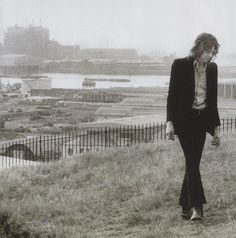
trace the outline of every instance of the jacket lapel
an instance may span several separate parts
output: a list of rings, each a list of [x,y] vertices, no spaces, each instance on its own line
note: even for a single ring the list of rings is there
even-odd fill
[[[189,59],[189,80],[191,92],[191,106],[194,100],[195,88],[195,83],[194,68],[194,64],[193,66],[194,59],[195,58],[191,57]]]
[[[210,68],[208,63],[206,70],[206,103],[208,106],[209,98],[209,90],[211,89],[210,82]]]

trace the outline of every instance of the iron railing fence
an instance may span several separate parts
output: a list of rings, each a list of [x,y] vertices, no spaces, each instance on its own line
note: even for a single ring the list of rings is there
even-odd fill
[[[131,146],[140,143],[146,143],[166,139],[165,131],[166,127],[166,123],[154,123],[156,124],[151,124],[128,126],[98,128],[94,129],[79,130],[64,134],[46,135],[24,139],[0,143],[0,169],[15,166],[20,166],[38,164],[44,162],[53,161],[74,156],[91,151],[98,151],[105,150],[108,148],[112,148],[126,146]],[[236,132],[236,118],[227,118],[221,120],[220,133]]]

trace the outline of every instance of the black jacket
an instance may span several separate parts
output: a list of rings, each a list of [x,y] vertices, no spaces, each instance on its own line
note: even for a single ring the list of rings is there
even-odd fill
[[[191,117],[192,106],[194,99],[195,86],[194,73],[194,65],[193,67],[194,57],[187,57],[174,60],[172,65],[168,96],[167,99],[167,121],[172,121],[175,129],[175,134],[177,134],[184,128],[188,121]],[[207,111],[206,112],[206,131],[213,135],[215,127],[220,125],[220,121],[219,116],[217,105],[217,76],[218,74],[217,65],[212,62],[207,65],[206,72],[207,87],[206,98]]]

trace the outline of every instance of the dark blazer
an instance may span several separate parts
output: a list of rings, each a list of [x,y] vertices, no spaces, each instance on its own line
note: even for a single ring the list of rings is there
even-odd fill
[[[172,65],[171,72],[169,88],[167,100],[167,121],[172,121],[174,126],[175,134],[179,134],[182,129],[186,127],[187,124],[191,117],[192,106],[194,99],[195,86],[194,73],[194,65],[193,67],[194,57],[187,57],[185,58],[181,58],[174,60]],[[217,104],[217,78],[218,72],[216,63],[211,62],[207,64],[206,73],[207,86],[206,101],[207,106],[206,115],[206,131],[212,135],[213,135],[215,127],[220,125],[220,122]]]

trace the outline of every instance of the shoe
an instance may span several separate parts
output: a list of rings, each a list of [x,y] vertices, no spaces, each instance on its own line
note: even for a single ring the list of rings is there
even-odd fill
[[[186,220],[190,219],[191,215],[190,216],[191,210],[187,208],[182,208],[182,210],[181,217]]]
[[[192,214],[190,220],[193,221],[197,221],[202,220],[203,216],[203,214],[202,207],[193,207],[192,210]]]

